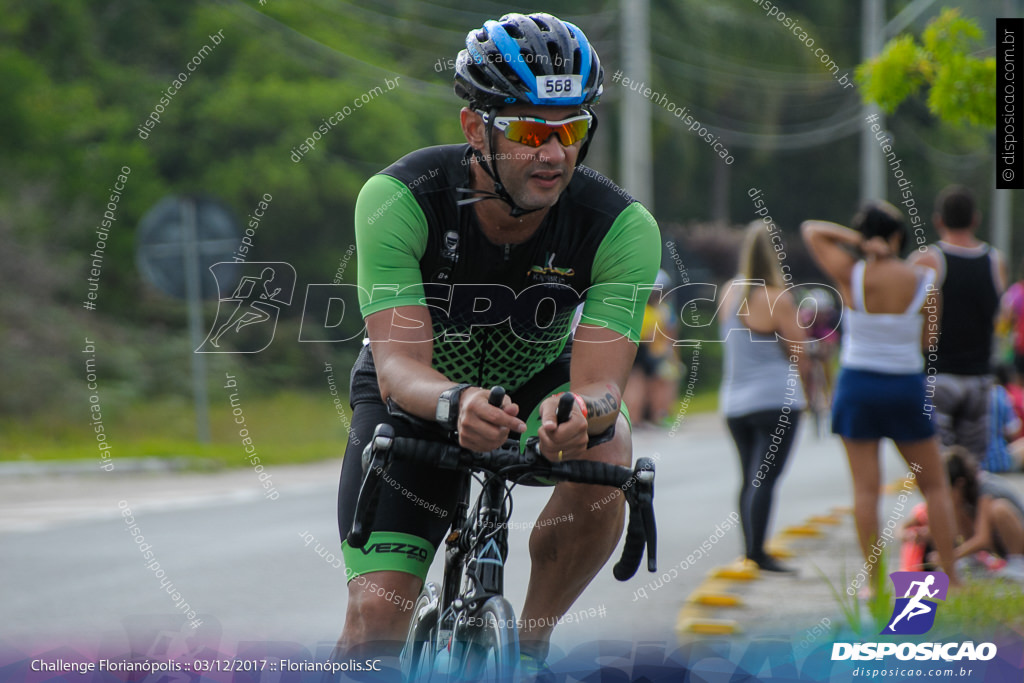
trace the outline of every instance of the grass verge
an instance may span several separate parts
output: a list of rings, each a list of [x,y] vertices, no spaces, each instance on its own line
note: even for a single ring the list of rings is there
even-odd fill
[[[226,397],[212,393],[210,413],[211,444],[197,444],[195,418],[191,404],[181,399],[166,399],[103,412],[103,429],[113,457],[169,457],[194,459],[198,467],[250,466],[239,432],[241,428]],[[345,448],[350,412],[345,401],[345,423],[336,414],[332,397],[325,392],[285,392],[270,397],[242,396],[237,405],[257,455],[267,464],[290,464],[342,457]],[[42,418],[26,421],[0,421],[0,460],[31,461],[99,459],[96,437],[85,412],[81,423],[55,423]]]

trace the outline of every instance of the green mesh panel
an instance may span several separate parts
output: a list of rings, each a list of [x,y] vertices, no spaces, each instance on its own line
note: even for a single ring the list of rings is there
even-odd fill
[[[569,308],[556,315],[553,323],[545,329],[533,328],[526,331],[518,329],[518,335],[506,324],[487,327],[476,327],[468,341],[457,341],[446,339],[446,335],[465,333],[469,328],[465,325],[454,324],[451,320],[433,323],[435,337],[433,357],[433,367],[453,381],[486,387],[500,385],[510,392],[515,391],[560,355],[568,338],[568,332],[575,309]]]

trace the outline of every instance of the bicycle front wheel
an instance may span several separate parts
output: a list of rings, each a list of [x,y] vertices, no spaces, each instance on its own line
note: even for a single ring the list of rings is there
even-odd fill
[[[426,582],[414,605],[406,643],[400,655],[400,662],[404,680],[408,683],[424,683],[430,680],[434,664],[434,657],[440,646],[438,642],[438,623],[440,599],[440,590],[435,582]]]
[[[460,679],[468,681],[487,681],[497,683],[511,683],[518,680],[518,668],[520,656],[518,634],[514,612],[508,601],[503,596],[494,596],[487,600],[481,608],[463,622],[462,626],[456,630],[455,643],[458,647],[463,664]]]

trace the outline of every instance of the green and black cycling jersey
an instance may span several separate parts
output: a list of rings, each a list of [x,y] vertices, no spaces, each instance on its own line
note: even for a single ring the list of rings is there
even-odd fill
[[[603,326],[638,343],[646,302],[660,262],[660,235],[651,213],[605,177],[584,166],[577,167],[569,185],[527,242],[511,245],[494,244],[481,232],[473,206],[457,204],[470,184],[471,148],[465,144],[430,147],[413,152],[371,178],[359,194],[355,214],[360,309],[363,316],[400,306],[428,305],[434,332],[433,367],[454,382],[483,386],[502,385],[512,393],[560,356],[570,336],[576,308],[583,303],[581,323]],[[353,371],[351,402],[380,399],[369,346],[364,347]]]

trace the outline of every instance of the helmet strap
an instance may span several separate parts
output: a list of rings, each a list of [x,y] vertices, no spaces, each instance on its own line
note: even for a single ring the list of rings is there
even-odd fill
[[[458,188],[459,192],[474,193],[479,196],[462,199],[457,202],[460,206],[492,198],[500,199],[510,206],[510,217],[518,217],[541,209],[524,209],[517,204],[501,182],[494,153],[493,142],[494,119],[498,108],[491,107],[487,113],[485,124],[485,136],[487,140],[488,157],[493,162],[493,166],[477,149],[473,149],[474,156],[485,172],[494,181],[494,191],[478,190],[466,188]]]
[[[586,138],[581,146],[580,151],[576,160],[576,166],[579,166],[585,158],[594,135],[598,127],[598,117],[591,107],[587,106],[585,108],[592,118],[591,124]]]

